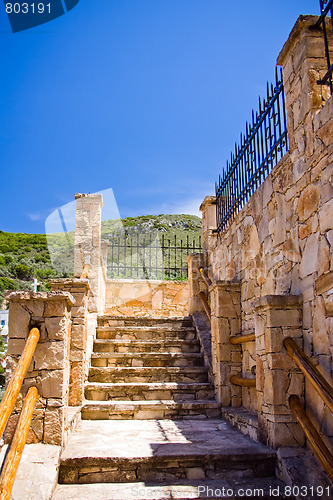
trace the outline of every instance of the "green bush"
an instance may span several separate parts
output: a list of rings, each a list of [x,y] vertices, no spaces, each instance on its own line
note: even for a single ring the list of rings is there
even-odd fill
[[[23,264],[19,264],[15,266],[13,270],[15,275],[20,279],[30,279],[31,277],[31,268],[28,266]]]

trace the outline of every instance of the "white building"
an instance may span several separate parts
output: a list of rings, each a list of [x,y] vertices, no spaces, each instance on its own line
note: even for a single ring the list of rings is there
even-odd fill
[[[0,310],[0,332],[2,336],[4,341],[7,343],[8,333],[8,323],[9,311],[7,310]]]

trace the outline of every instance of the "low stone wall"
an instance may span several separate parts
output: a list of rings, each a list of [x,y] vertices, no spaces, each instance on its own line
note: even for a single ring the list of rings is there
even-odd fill
[[[189,293],[188,282],[178,281],[133,280],[108,280],[106,286],[106,297],[105,314],[110,314],[118,316],[152,316],[158,317],[162,316],[169,317],[182,317],[188,315],[188,299]]]
[[[24,348],[30,329],[37,326],[40,331],[40,339],[22,386],[21,392],[7,425],[5,435],[6,442],[10,442],[16,427],[22,406],[22,401],[30,386],[37,386],[39,397],[35,408],[27,442],[32,443],[42,442],[46,444],[59,445],[65,445],[66,431],[68,424],[68,411],[70,364],[69,358],[71,337],[71,309],[75,301],[72,295],[67,292],[22,292],[9,292],[6,297],[10,304],[9,309],[9,332],[6,377],[7,384],[10,379]]]

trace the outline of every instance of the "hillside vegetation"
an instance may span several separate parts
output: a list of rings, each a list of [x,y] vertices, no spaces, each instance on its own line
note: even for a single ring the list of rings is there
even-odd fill
[[[49,290],[48,279],[71,276],[73,269],[73,251],[74,233],[49,235],[41,234],[7,233],[0,230],[0,301],[5,290],[27,290],[32,289],[33,278],[37,278],[40,284],[39,290]],[[102,238],[110,240],[110,246],[114,236],[134,236],[139,235],[140,240],[151,234],[155,237],[173,240],[176,235],[177,241],[181,239],[185,241],[187,236],[197,241],[201,235],[201,219],[195,216],[183,215],[168,215],[128,217],[123,219],[102,221]],[[50,253],[53,257],[51,262]]]

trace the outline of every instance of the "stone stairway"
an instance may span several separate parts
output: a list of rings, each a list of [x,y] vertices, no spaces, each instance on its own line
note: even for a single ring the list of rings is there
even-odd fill
[[[89,374],[85,389],[86,400],[81,413],[82,419],[62,454],[59,471],[59,484],[52,499],[57,500],[79,498],[83,500],[139,499],[196,498],[237,498],[241,488],[265,488],[258,498],[270,498],[269,488],[282,486],[274,477],[275,455],[273,451],[243,435],[221,419],[219,405],[215,400],[213,386],[209,381],[196,333],[190,319],[117,318],[105,316],[99,318]],[[202,487],[214,489],[214,495],[208,493]],[[221,488],[229,489],[229,493],[222,494]]]
[[[208,382],[208,375],[194,328],[188,319],[173,320],[132,319],[117,319],[110,317],[100,318],[89,373],[89,380],[85,390],[86,402],[82,411],[82,418],[91,420],[110,419],[119,419],[208,418],[218,417],[220,413],[219,406],[213,397],[213,385]]]

